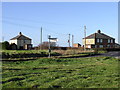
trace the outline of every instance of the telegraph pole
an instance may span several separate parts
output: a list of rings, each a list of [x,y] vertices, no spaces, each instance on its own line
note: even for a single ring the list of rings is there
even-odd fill
[[[84,41],[85,39],[84,46],[84,50],[86,50],[86,26],[84,26]]]
[[[42,26],[41,29],[41,43],[40,50],[42,50]]]
[[[69,44],[69,48],[70,46],[70,33],[69,36],[69,43],[68,41]]]
[[[4,42],[4,36],[2,36],[2,42]]]
[[[74,35],[72,35],[72,46],[73,48],[74,40]]]

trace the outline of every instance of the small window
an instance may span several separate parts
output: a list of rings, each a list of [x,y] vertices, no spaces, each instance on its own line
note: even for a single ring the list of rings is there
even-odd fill
[[[103,41],[103,39],[100,39],[101,44]]]
[[[88,40],[89,44],[91,41],[92,40]]]
[[[98,46],[101,48],[103,48],[103,45]]]
[[[110,45],[107,45],[107,47],[110,47]]]
[[[108,43],[110,43],[110,39],[108,39]]]
[[[111,39],[111,43],[113,43],[113,39]]]
[[[97,45],[95,45],[95,48],[97,48]]]
[[[97,39],[98,44],[99,43],[99,39]]]

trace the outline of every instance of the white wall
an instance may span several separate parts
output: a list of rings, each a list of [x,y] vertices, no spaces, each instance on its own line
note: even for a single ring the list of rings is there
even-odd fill
[[[10,39],[9,44],[15,43],[17,46],[17,39],[13,40],[11,40]]]
[[[27,44],[31,44],[31,40],[20,40],[14,39],[16,40],[10,40],[9,44],[10,42],[10,44],[15,43],[15,45],[16,43],[18,50],[20,46],[23,46]]]

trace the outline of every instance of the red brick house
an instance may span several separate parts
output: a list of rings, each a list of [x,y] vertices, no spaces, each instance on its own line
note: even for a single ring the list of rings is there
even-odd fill
[[[97,33],[94,33],[90,35],[85,38],[83,38],[83,43],[85,47],[86,45],[86,48],[114,48],[115,46],[115,38],[109,36],[103,33],[100,32],[102,31],[98,30]]]
[[[78,43],[74,43],[73,46],[74,47],[80,47],[82,46]]]

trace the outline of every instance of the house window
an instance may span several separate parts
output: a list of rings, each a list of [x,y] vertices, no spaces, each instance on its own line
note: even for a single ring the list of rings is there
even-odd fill
[[[113,39],[111,39],[111,43],[113,43]]]
[[[103,41],[103,39],[100,39],[101,44]]]
[[[110,47],[110,45],[107,45],[107,47]]]
[[[103,48],[103,45],[98,46],[101,48]]]
[[[90,43],[90,40],[87,41]]]
[[[108,43],[110,43],[110,39],[108,39]]]
[[[97,39],[98,44],[99,43],[99,39]]]
[[[95,48],[97,48],[97,45],[95,45]]]

